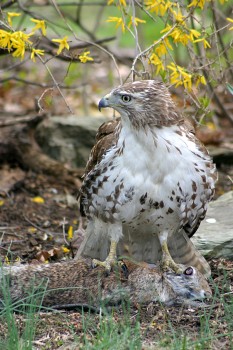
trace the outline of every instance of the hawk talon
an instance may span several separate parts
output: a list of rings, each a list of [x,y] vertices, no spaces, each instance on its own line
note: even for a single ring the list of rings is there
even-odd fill
[[[92,260],[92,267],[95,268],[98,266],[100,266],[104,267],[107,271],[111,271],[112,267],[117,264],[117,260],[116,258],[112,258],[106,257],[108,258],[104,261],[102,261],[95,259]]]
[[[183,272],[182,268],[177,264],[175,263],[171,256],[167,255],[164,255],[162,259],[161,265],[164,272],[169,270],[170,269],[176,273],[179,274]]]

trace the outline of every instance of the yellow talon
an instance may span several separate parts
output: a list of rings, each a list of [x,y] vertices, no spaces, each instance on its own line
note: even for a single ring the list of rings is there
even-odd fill
[[[182,272],[182,268],[177,264],[175,262],[171,256],[169,251],[168,248],[166,240],[161,243],[162,253],[162,270],[166,271],[170,269],[169,268],[173,270],[176,273],[180,273]]]
[[[100,261],[96,259],[93,259],[92,262],[94,266],[101,266],[105,267],[106,270],[110,271],[113,266],[116,265],[117,265],[117,255],[116,257],[117,242],[115,241],[111,241],[109,254],[105,260],[106,261]]]

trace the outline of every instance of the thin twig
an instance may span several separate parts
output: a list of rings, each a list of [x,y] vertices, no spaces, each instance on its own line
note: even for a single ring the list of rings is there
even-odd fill
[[[36,86],[44,88],[52,88],[55,86],[51,84],[41,83],[39,83],[32,81],[20,78],[13,76],[8,77],[3,79],[0,79],[0,83],[3,83],[7,81],[12,81],[10,80],[21,82],[25,84]],[[59,87],[62,89],[75,89],[79,88],[83,86],[83,83],[78,85],[69,86],[63,85],[58,83]]]
[[[109,57],[110,56],[114,64],[119,77],[120,83],[121,85],[122,83],[122,78],[117,64],[115,58],[113,54],[106,49],[101,46],[100,45],[95,43],[96,42],[91,42],[87,40],[81,40],[86,43],[92,45],[98,48],[102,51],[106,53]],[[66,24],[68,29],[72,32],[74,36],[77,41],[80,41],[76,34],[71,27],[61,12],[55,1],[56,0],[51,0],[51,1],[54,5],[55,8],[59,15],[63,20]]]

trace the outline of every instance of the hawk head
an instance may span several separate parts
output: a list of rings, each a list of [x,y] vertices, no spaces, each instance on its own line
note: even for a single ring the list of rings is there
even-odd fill
[[[155,126],[168,126],[177,123],[181,118],[177,113],[169,92],[165,85],[159,81],[151,80],[144,80],[142,81],[136,81],[131,83],[127,83],[116,88],[100,100],[99,105],[99,109],[101,112],[101,108],[111,107],[120,113],[123,122],[128,121],[134,126],[138,128],[148,126],[152,127]]]

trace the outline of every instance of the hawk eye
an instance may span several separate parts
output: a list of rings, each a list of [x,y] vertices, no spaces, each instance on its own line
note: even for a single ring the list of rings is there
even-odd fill
[[[131,101],[131,96],[127,95],[122,95],[121,98],[123,102],[127,102]]]
[[[183,273],[183,274],[191,276],[192,274],[193,276],[194,271],[192,267],[188,267]]]

